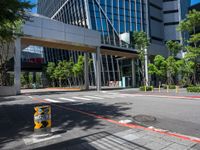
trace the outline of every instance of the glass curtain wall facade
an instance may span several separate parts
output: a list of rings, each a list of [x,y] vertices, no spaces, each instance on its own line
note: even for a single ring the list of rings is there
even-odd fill
[[[147,26],[146,19],[146,0],[38,0],[38,13],[51,18],[68,24],[75,25],[95,30],[101,32],[101,37],[102,45],[119,47],[128,47],[129,45],[121,40],[119,35],[127,32],[138,31],[146,31]],[[110,81],[117,81],[121,80],[119,65],[120,63],[114,56],[106,55],[101,56],[102,80],[102,85],[108,85]],[[71,56],[76,63],[78,55],[83,55],[83,53],[74,51],[59,50],[50,48],[44,48],[44,57],[46,62],[52,61],[56,62],[60,60],[68,60]],[[90,84],[94,85],[95,83],[94,68],[95,67],[91,66],[90,73]],[[95,59],[90,53],[90,57],[95,61]]]

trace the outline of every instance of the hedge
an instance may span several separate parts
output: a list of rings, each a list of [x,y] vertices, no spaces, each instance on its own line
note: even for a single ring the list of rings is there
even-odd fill
[[[167,89],[167,86],[169,86],[169,89],[176,89],[176,85],[164,85],[163,88],[166,89]]]
[[[200,86],[193,86],[191,87],[187,87],[187,92],[198,92],[196,93],[200,92]]]
[[[152,91],[154,89],[153,86],[146,86],[146,91]],[[145,86],[141,86],[140,89],[140,91],[145,91]]]

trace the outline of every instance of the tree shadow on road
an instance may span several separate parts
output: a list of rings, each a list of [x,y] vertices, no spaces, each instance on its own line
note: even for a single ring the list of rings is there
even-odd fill
[[[78,112],[73,110],[79,110],[87,113],[91,113],[99,115],[103,115],[106,117],[111,115],[116,116],[125,116],[124,111],[130,109],[129,107],[124,107],[117,105],[108,105],[100,103],[96,103],[90,102],[92,103],[60,103],[55,105],[53,104],[49,104],[52,108],[52,128],[58,128],[63,132],[56,131],[55,135],[64,132],[71,132],[72,137],[69,137],[72,139],[81,135],[104,130],[109,124],[99,119],[83,113]],[[48,105],[45,103],[30,103],[30,101],[24,104],[16,103],[0,103],[0,118],[1,116],[0,125],[0,149],[3,148],[8,144],[22,139],[26,136],[33,134],[34,124],[33,116],[34,114],[34,107],[39,105]],[[74,109],[70,110],[66,108]]]

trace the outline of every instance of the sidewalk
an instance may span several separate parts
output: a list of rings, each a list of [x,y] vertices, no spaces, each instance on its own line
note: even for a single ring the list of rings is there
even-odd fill
[[[132,88],[134,89],[128,89],[120,90],[120,93],[131,94],[135,94],[150,95],[165,96],[173,96],[193,98],[200,98],[200,93],[196,93],[188,92],[187,91],[185,88],[179,89],[178,93],[176,93],[176,89],[169,89],[168,93],[166,89],[161,89],[160,92],[158,88],[153,89],[155,90],[153,91],[146,91],[148,92],[141,91],[137,88]]]
[[[105,131],[95,133],[91,134],[81,137],[73,139],[69,139],[70,134],[66,133],[55,135],[48,137],[39,139],[31,137],[25,137],[21,140],[26,144],[23,147],[18,145],[16,147],[12,144],[6,143],[8,149],[38,149],[53,150],[57,149],[62,150],[200,150],[200,143],[190,141],[179,138],[157,133],[151,131],[147,131],[140,129],[127,129],[113,134],[109,132]],[[21,139],[18,139],[19,144]]]

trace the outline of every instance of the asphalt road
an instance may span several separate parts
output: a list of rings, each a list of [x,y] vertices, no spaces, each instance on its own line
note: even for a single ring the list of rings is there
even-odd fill
[[[54,100],[64,103],[65,106],[97,114],[109,118],[119,121],[124,120],[131,120],[132,122],[140,124],[146,126],[152,126],[158,128],[197,137],[200,137],[200,99],[178,99],[166,98],[154,97],[130,94],[126,94],[126,91],[121,92],[117,91],[108,91],[104,93],[90,92],[83,92],[60,94],[45,95],[33,96],[42,99],[47,99]],[[68,98],[68,100],[62,100],[59,98]]]
[[[28,136],[33,130],[33,107],[45,103],[52,105],[52,125],[55,130],[55,134],[66,133],[66,136],[62,136],[64,140],[68,139],[68,141],[74,143],[76,141],[70,141],[70,139],[79,138],[97,133],[110,134],[128,129],[127,128],[90,116],[94,114],[117,121],[125,122],[126,121],[149,127],[151,126],[166,130],[200,138],[200,99],[181,99],[163,98],[151,96],[147,96],[142,94],[130,94],[133,92],[124,90],[125,91],[113,91],[97,92],[93,91],[85,92],[53,92],[13,97],[0,98],[0,115],[1,119],[0,124],[0,143],[13,140],[14,144],[20,144],[16,139],[27,134]],[[77,141],[80,142],[80,139]]]

